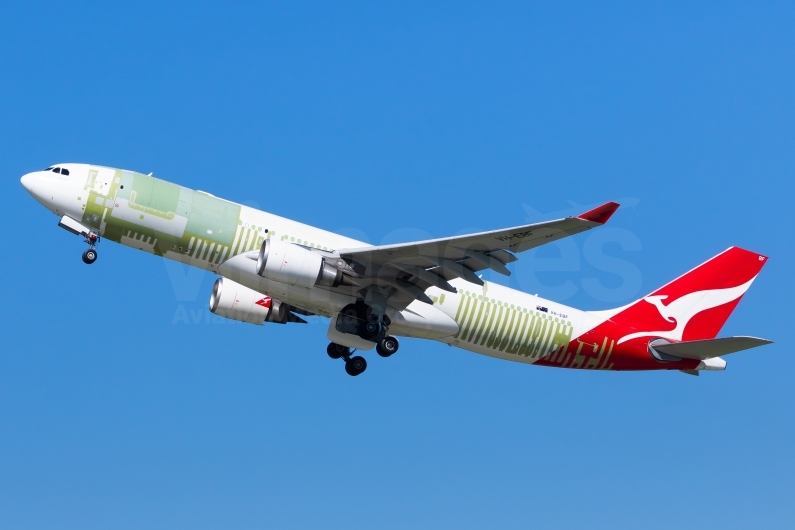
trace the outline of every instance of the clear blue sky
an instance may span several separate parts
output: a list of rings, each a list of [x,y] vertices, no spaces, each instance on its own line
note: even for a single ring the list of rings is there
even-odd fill
[[[0,139],[2,222],[6,232],[0,299],[0,528],[179,528],[792,528],[795,524],[793,307],[792,182],[795,166],[795,10],[791,2],[559,3],[555,6],[487,3],[261,3],[29,3],[4,3],[0,9]],[[625,202],[601,236],[586,235],[521,257],[509,284],[586,309],[606,309],[640,296],[734,244],[772,257],[721,333],[769,337],[777,344],[730,357],[727,371],[694,378],[678,373],[599,373],[548,369],[500,361],[429,342],[405,340],[398,354],[386,360],[370,354],[368,372],[354,380],[325,355],[325,322],[261,328],[210,319],[206,307],[213,278],[106,241],[90,268],[79,260],[84,245],[23,191],[21,174],[67,160],[133,169],[374,243],[503,227],[574,212],[612,199]]]

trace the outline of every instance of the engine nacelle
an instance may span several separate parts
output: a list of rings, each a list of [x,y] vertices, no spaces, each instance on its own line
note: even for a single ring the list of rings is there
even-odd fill
[[[265,321],[284,324],[289,320],[289,309],[287,305],[224,277],[217,279],[212,290],[209,307],[211,312],[220,316],[231,319],[258,325],[262,325]]]
[[[323,286],[330,287],[336,287],[344,283],[342,271],[327,263],[324,257],[317,253],[287,242],[267,239],[262,243],[257,262],[257,274],[262,277],[290,285],[305,287]]]

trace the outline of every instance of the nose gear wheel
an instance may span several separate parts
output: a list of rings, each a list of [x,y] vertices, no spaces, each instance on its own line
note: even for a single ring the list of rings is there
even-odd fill
[[[94,231],[90,231],[85,237],[85,241],[90,247],[82,254],[82,258],[83,262],[90,265],[96,261],[98,254],[95,247],[100,242],[100,237],[98,233]]]

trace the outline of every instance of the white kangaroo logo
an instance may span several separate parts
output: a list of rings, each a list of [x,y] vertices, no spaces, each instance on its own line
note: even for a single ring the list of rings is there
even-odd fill
[[[686,326],[694,316],[706,310],[723,305],[737,299],[745,293],[755,278],[755,277],[744,284],[731,288],[698,291],[689,293],[666,305],[661,302],[669,297],[665,295],[646,296],[643,300],[655,306],[664,320],[671,323],[676,322],[674,330],[639,332],[630,334],[618,339],[617,345],[637,337],[654,336],[677,341],[681,341]]]
[[[665,306],[661,301],[669,297],[666,295],[649,296],[642,299],[656,306],[661,316],[668,322],[675,322],[676,308],[677,304],[680,300],[684,300],[689,294],[670,304],[670,306]],[[694,295],[699,293],[690,293]]]

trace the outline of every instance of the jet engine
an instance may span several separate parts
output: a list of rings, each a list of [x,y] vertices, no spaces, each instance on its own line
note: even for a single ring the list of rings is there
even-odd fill
[[[331,287],[350,284],[343,275],[341,270],[328,263],[325,258],[318,253],[290,243],[270,239],[266,239],[261,247],[257,262],[257,274],[264,278],[295,286],[308,287],[320,286]]]
[[[209,307],[211,312],[223,317],[244,322],[261,325],[265,322],[279,323],[283,324],[293,320],[288,305],[278,301],[226,278],[217,279],[212,290]]]

